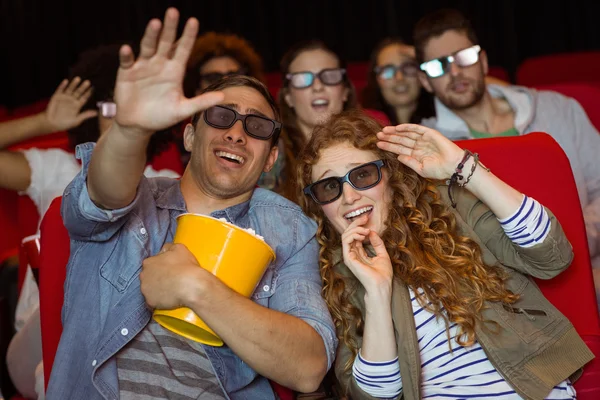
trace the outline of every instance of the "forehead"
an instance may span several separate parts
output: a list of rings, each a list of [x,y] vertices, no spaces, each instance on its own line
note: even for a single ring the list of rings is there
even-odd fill
[[[270,118],[274,119],[275,117],[273,110],[265,98],[256,90],[252,88],[244,86],[239,87],[229,87],[222,90],[225,96],[223,104],[231,104],[236,105],[237,111],[243,114],[252,113],[255,109]]]
[[[425,60],[429,60],[441,57],[447,56],[458,51],[474,45],[469,39],[465,33],[457,30],[450,30],[445,32],[441,35],[436,37],[432,37],[427,43],[424,48],[424,52]]]
[[[315,49],[304,51],[298,55],[290,65],[289,70],[290,73],[304,71],[318,72],[327,68],[339,68],[339,61],[334,55],[327,51],[320,49]]]
[[[383,48],[379,53],[377,57],[377,65],[395,64],[399,64],[406,61],[414,59],[414,49],[410,46],[399,44],[392,44]]]
[[[371,162],[379,159],[378,155],[372,151],[357,149],[351,144],[346,142],[333,145],[322,150],[317,161],[313,166],[312,173],[313,180],[322,175],[324,172],[329,171],[325,176],[341,176],[351,169],[361,164]]]
[[[239,63],[234,59],[228,56],[222,56],[220,57],[216,57],[209,60],[202,65],[200,69],[200,74],[215,73],[224,73],[237,70],[241,67]]]

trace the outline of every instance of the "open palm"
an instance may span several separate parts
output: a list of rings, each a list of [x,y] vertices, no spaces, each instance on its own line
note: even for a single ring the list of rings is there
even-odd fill
[[[433,179],[446,179],[450,177],[463,156],[463,150],[436,130],[413,124],[400,124],[402,125],[386,127],[376,135],[380,141],[377,144],[379,148],[398,154],[398,160],[412,169],[423,177]]]
[[[135,60],[130,46],[123,46],[120,51],[120,62],[115,89],[115,101],[117,105],[116,122],[121,126],[135,128],[149,133],[169,127],[194,114],[218,103],[223,100],[223,94],[219,92],[208,93],[189,99],[184,96],[182,84],[188,59],[198,31],[198,21],[192,18],[187,21],[181,39],[175,43],[179,14],[175,8],[169,8],[165,14],[164,26],[156,19],[149,22],[141,42],[139,58]]]

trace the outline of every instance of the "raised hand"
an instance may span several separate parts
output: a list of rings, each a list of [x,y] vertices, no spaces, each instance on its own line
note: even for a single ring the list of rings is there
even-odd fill
[[[393,271],[391,261],[386,249],[384,243],[377,233],[363,226],[368,220],[366,216],[362,216],[351,223],[342,235],[342,247],[344,263],[352,272],[365,288],[367,293],[373,293],[380,290],[381,288],[390,289],[393,276]],[[368,239],[376,254],[373,258],[368,255],[362,244]]]
[[[175,43],[179,16],[178,10],[170,7],[166,12],[163,24],[155,18],[149,22],[141,42],[139,58],[135,60],[131,47],[124,45],[119,52],[120,61],[115,90],[115,101],[117,105],[116,123],[122,127],[129,128],[148,134],[166,128],[218,103],[223,100],[223,94],[219,92],[208,93],[189,99],[184,96],[182,85],[188,59],[198,32],[198,21],[191,17],[186,24],[180,39]]]
[[[44,113],[49,132],[53,132],[71,129],[79,125],[87,119],[97,116],[98,112],[95,110],[88,110],[80,113],[81,108],[84,106],[90,97],[93,89],[91,86],[90,81],[86,80],[82,82],[80,77],[75,77],[70,82],[66,79],[62,81],[52,96]]]
[[[412,169],[420,175],[426,178],[437,179],[449,179],[463,156],[463,150],[436,130],[419,125],[411,124],[402,124],[394,127],[390,125],[377,134],[379,140],[377,144],[379,148],[398,154],[398,160]]]

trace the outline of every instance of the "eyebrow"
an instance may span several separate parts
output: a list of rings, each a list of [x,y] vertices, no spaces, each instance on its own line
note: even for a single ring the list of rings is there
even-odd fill
[[[268,119],[273,120],[273,118],[268,116],[264,113],[256,109],[252,108],[248,108],[246,111],[246,114],[254,114]],[[239,113],[241,113],[239,105],[234,103],[227,103],[225,104],[220,104],[221,106],[233,109],[237,111]]]
[[[346,167],[353,167],[348,169],[351,169],[355,167],[358,166],[365,164],[368,164],[369,162],[365,163],[352,163],[346,164]],[[322,174],[321,175],[315,182],[321,180],[325,174],[326,175],[329,171],[330,172],[332,171],[329,169]]]

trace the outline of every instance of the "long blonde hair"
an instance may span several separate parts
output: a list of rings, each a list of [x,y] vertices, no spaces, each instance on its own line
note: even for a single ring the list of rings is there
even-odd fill
[[[302,188],[311,183],[312,168],[318,161],[322,151],[336,144],[350,144],[358,149],[372,152],[385,161],[389,178],[388,184],[392,190],[392,198],[384,232],[382,238],[392,261],[395,279],[399,279],[414,290],[420,305],[444,320],[447,328],[451,322],[458,325],[457,343],[467,347],[475,342],[475,325],[483,322],[482,313],[486,301],[512,303],[519,297],[505,288],[506,276],[500,268],[483,264],[480,246],[473,240],[458,233],[456,218],[446,203],[442,202],[435,182],[424,178],[399,162],[394,154],[378,149],[376,134],[382,128],[377,122],[359,111],[348,111],[332,117],[328,122],[316,129],[298,159],[298,179],[297,186],[300,205],[308,216],[318,222],[317,239],[321,247],[319,257],[321,275],[323,283],[323,293],[339,333],[340,339],[352,352],[354,356],[345,367],[349,369],[358,349],[352,334],[362,335],[365,320],[359,309],[351,303],[350,298],[356,289],[358,280],[346,278],[335,270],[335,256],[341,250],[340,235],[326,218],[321,207],[302,194]],[[422,294],[416,289],[422,289]]]

